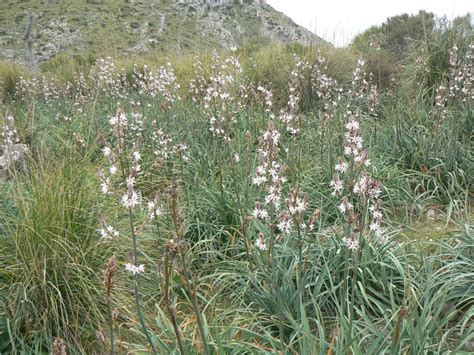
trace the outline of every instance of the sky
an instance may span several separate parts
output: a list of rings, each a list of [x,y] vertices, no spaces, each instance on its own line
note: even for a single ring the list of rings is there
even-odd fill
[[[297,23],[316,33],[316,34],[338,46],[342,46],[348,44],[354,36],[374,25],[380,25],[389,17],[404,13],[415,14],[420,10],[426,10],[440,16],[446,15],[448,19],[469,13],[474,14],[474,0],[267,0],[268,4],[289,16]]]

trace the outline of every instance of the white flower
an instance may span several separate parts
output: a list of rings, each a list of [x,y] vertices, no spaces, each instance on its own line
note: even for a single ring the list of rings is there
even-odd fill
[[[107,146],[105,146],[102,150],[103,153],[105,157],[109,157],[111,154],[111,148]]]
[[[115,126],[117,124],[118,120],[119,119],[115,116],[114,116],[109,119],[109,123],[111,126]]]
[[[379,197],[382,191],[381,190],[380,186],[377,184],[374,185],[370,187],[368,193],[369,191],[369,196],[376,198],[380,198]]]
[[[139,204],[139,198],[138,194],[134,191],[132,191],[131,194],[129,193],[128,192],[123,195],[121,201],[122,205],[127,208],[132,208]]]
[[[351,238],[345,239],[344,240],[346,244],[347,248],[353,252],[357,251],[359,247],[359,241],[352,237]]]
[[[155,210],[154,209],[156,205],[157,204],[153,201],[149,201],[147,204],[147,209],[151,211],[151,210]]]
[[[152,218],[157,217],[163,214],[163,212],[161,208],[160,207],[156,207],[156,203],[153,201],[149,201],[147,204],[148,214],[149,218]]]
[[[264,209],[257,207],[255,207],[252,214],[254,218],[260,219],[262,220],[267,219],[269,215],[267,211]]]
[[[265,198],[266,205],[272,203],[276,209],[278,209],[280,201],[280,196],[278,191],[274,191],[276,192],[270,192]]]
[[[371,231],[375,231],[374,232],[379,230],[380,228],[380,224],[375,222],[373,223],[371,223],[369,227]]]
[[[285,234],[289,234],[291,232],[292,224],[292,220],[283,218],[280,221],[277,225],[277,227],[281,232]]]
[[[101,184],[101,189],[102,193],[107,194],[109,191],[109,180],[108,178],[104,180],[103,180]]]
[[[258,175],[254,177],[252,181],[253,184],[258,186],[262,184],[267,181],[267,178],[264,176],[258,176]]]
[[[109,169],[109,171],[111,175],[115,175],[117,171],[117,167],[114,165],[112,165]]]
[[[344,154],[347,156],[354,156],[354,157],[358,155],[358,152],[356,148],[349,146],[345,146],[344,149]]]
[[[126,185],[128,189],[132,189],[134,185],[135,178],[132,176],[128,176],[126,180]]]
[[[332,181],[331,180],[330,185],[333,189],[333,192],[330,194],[334,196],[342,192],[344,186],[343,181],[338,178],[339,177],[334,177]]]
[[[359,129],[359,123],[357,121],[353,120],[352,120],[348,122],[345,127],[347,128],[345,129],[351,130],[355,130]]]
[[[298,213],[300,214],[304,212],[306,208],[307,204],[305,200],[298,198],[296,198],[296,200],[294,204],[290,204],[288,208],[288,210],[292,216]]]
[[[235,163],[236,162],[240,162],[240,158],[239,154],[236,153],[234,156]]]
[[[145,272],[143,263],[138,266],[134,265],[130,263],[126,263],[128,264],[125,264],[125,269],[131,273],[131,274],[135,276],[136,275]]]
[[[101,238],[106,239],[113,239],[111,238],[116,237],[120,234],[113,228],[114,227],[110,225],[103,228],[102,227],[99,231],[101,236]]]
[[[374,210],[372,213],[372,215],[373,219],[378,220],[382,219],[383,215],[379,210]]]
[[[363,141],[362,137],[358,136],[353,136],[349,138],[348,141],[353,144],[359,149],[362,149],[362,145]]]
[[[133,160],[136,162],[138,162],[140,160],[141,156],[141,154],[137,151],[136,151],[132,153]]]
[[[267,249],[267,247],[265,243],[264,236],[263,234],[260,234],[258,238],[257,238],[255,242],[255,246],[260,250],[262,251],[266,251]]]
[[[338,208],[341,212],[341,213],[345,213],[352,210],[353,208],[353,204],[347,201],[342,201]]]
[[[362,194],[364,192],[363,187],[360,182],[356,182],[353,187],[353,193],[358,194]]]
[[[342,202],[338,207],[339,210],[343,213],[345,213],[347,209],[346,206],[346,204]]]
[[[261,175],[265,174],[266,170],[264,166],[260,165],[259,165],[256,170],[256,174]]]
[[[117,118],[117,123],[121,125],[122,126],[127,126],[127,118],[125,114],[126,113],[121,112],[121,114],[120,112]]]
[[[344,173],[346,172],[348,168],[348,164],[346,162],[342,161],[339,162],[339,163],[335,165],[335,170],[339,172]]]
[[[306,210],[307,206],[307,201],[303,199],[297,199],[297,200],[295,208],[297,213],[302,213]]]

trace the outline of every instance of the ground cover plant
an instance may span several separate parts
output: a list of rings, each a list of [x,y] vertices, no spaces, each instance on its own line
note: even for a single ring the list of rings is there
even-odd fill
[[[265,354],[415,354],[468,353],[473,350],[474,284],[474,243],[472,225],[472,147],[474,47],[471,34],[446,39],[452,29],[446,27],[426,42],[412,45],[401,67],[380,86],[381,77],[373,78],[361,52],[328,52],[305,48],[278,47],[270,59],[268,47],[249,53],[247,48],[203,55],[179,71],[172,62],[157,66],[145,64],[122,66],[120,59],[100,58],[89,69],[72,73],[68,82],[56,76],[13,75],[2,113],[2,171],[0,203],[0,353],[48,353]],[[29,152],[20,158],[13,153],[18,144],[26,144]],[[186,57],[177,66],[193,61]]]

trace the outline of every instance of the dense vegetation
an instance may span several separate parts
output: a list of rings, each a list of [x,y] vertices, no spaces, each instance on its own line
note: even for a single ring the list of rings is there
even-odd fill
[[[468,353],[473,348],[474,285],[474,243],[472,226],[474,51],[471,33],[449,25],[428,27],[423,38],[406,45],[406,55],[390,64],[397,68],[387,77],[371,75],[360,48],[332,49],[248,45],[237,50],[193,57],[144,59],[135,65],[123,59],[99,59],[89,68],[65,56],[45,62],[44,72],[37,76],[5,62],[0,69],[5,79],[6,98],[1,118],[3,158],[18,142],[30,148],[25,167],[10,166],[0,184],[0,353],[218,353],[381,354]]]

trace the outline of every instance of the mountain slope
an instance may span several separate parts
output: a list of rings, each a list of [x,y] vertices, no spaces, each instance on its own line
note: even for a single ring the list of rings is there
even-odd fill
[[[311,32],[294,23],[290,18],[275,10],[262,0],[81,0],[2,0],[0,6],[0,58],[23,63],[27,61],[40,62],[66,50],[77,53],[112,54],[140,54],[152,51],[198,51],[213,48],[229,48],[244,43],[253,38],[262,38],[281,43],[289,43],[293,42],[321,44],[327,43]],[[27,41],[27,23],[31,18],[33,22],[29,52]]]

